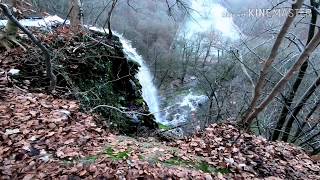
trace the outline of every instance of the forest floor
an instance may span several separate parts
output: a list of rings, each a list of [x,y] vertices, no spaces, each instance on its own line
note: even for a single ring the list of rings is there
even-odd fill
[[[247,179],[251,178],[284,179],[320,179],[320,163],[312,160],[308,155],[298,148],[282,142],[269,142],[264,138],[242,133],[239,137],[239,131],[231,125],[225,124],[213,124],[204,131],[184,140],[179,140],[171,142],[160,142],[154,138],[135,138],[114,134],[99,126],[99,118],[93,115],[81,113],[79,109],[79,103],[72,100],[61,99],[42,93],[32,93],[16,87],[8,87],[9,77],[5,77],[3,72],[0,82],[1,95],[0,114],[0,179],[49,179],[53,178],[68,179],[171,179],[227,179],[232,178]]]
[[[197,133],[183,140],[174,140],[170,142],[164,142],[152,137],[141,137],[133,138],[112,132],[102,125],[100,117],[94,114],[87,114],[80,111],[80,105],[77,101],[46,94],[45,91],[38,90],[38,94],[22,86],[18,86],[8,71],[17,66],[19,59],[8,60],[0,57],[0,179],[21,179],[25,180],[36,179],[204,179],[208,180],[213,179],[320,179],[320,163],[314,160],[299,148],[283,142],[270,142],[263,138],[240,132],[231,124],[212,124],[202,132]],[[22,49],[16,48],[6,53],[19,54]]]

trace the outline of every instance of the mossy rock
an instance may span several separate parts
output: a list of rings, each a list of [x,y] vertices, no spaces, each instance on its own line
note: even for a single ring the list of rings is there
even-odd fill
[[[99,105],[109,105],[117,108],[130,106],[134,104],[139,107],[133,110],[141,110],[140,113],[149,114],[148,108],[144,106],[143,99],[141,93],[141,85],[135,76],[139,69],[139,64],[133,61],[126,59],[119,38],[115,36],[110,40],[105,37],[103,33],[79,34],[71,37],[61,33],[60,35],[58,30],[57,33],[48,34],[47,38],[49,41],[48,46],[55,54],[53,61],[54,72],[57,76],[57,81],[58,93],[63,96],[67,95],[71,98],[77,98],[81,103],[82,110],[89,111]],[[20,59],[19,68],[23,74],[23,78],[19,81],[29,80],[32,88],[37,89],[50,86],[45,73],[46,67],[39,50],[35,48],[30,50],[28,54],[24,53],[15,59]],[[101,115],[112,128],[126,134],[135,134],[137,124],[132,123],[130,118],[125,114],[109,108],[98,108],[95,112]],[[154,120],[153,115],[141,118],[141,125],[150,126]],[[98,43],[92,40],[93,38],[103,43]],[[149,127],[154,129],[154,126]],[[128,108],[128,111],[132,110]]]

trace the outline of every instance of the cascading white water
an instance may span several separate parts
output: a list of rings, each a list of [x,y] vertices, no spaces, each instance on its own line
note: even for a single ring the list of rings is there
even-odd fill
[[[173,105],[165,108],[165,118],[171,121],[166,121],[165,124],[168,125],[176,126],[181,124],[187,121],[189,118],[190,113],[195,112],[196,112],[200,104],[202,104],[206,102],[208,98],[204,95],[197,95],[191,90],[190,89],[188,95],[177,96]]]
[[[119,37],[124,49],[124,51],[128,58],[140,64],[139,73],[138,71],[137,77],[142,87],[142,95],[148,106],[150,112],[154,114],[155,118],[158,123],[176,125],[185,121],[187,121],[187,114],[191,111],[196,111],[199,105],[200,104],[207,100],[206,96],[194,94],[191,90],[188,95],[183,97],[172,106],[174,108],[180,108],[180,112],[174,114],[174,118],[168,118],[168,110],[166,107],[166,116],[162,118],[160,111],[159,99],[157,90],[152,80],[153,78],[148,68],[143,59],[132,46],[131,43],[119,34],[114,33]],[[212,30],[217,30],[225,37],[233,40],[239,38],[240,36],[238,32],[237,26],[235,26],[231,17],[225,17],[228,11],[215,0],[191,0],[191,7],[194,11],[191,12],[191,17],[185,22],[183,30],[178,35],[177,39],[182,36],[191,38],[198,33],[208,32]]]
[[[116,32],[112,32],[114,33],[114,35],[118,36],[123,47],[124,52],[128,57],[131,60],[138,63],[140,65],[139,70],[136,76],[140,83],[142,87],[142,96],[143,98],[146,102],[148,106],[150,112],[154,115],[156,122],[163,124],[165,124],[166,123],[161,116],[158,94],[157,90],[153,82],[153,77],[150,72],[141,55],[138,54],[135,48],[132,47],[131,42],[127,40],[120,34]],[[100,28],[94,27],[89,27],[90,30],[102,32],[107,32],[107,31]]]
[[[239,29],[234,23],[232,17],[228,16],[229,13],[228,10],[219,3],[218,0],[191,0],[190,4],[192,10],[190,15],[187,19],[185,23],[182,27],[180,32],[177,36],[183,36],[187,39],[192,39],[196,34],[201,33],[206,33],[214,31],[220,33],[223,37],[228,39],[235,40],[240,38]]]
[[[124,38],[123,37],[123,36],[116,33],[115,34],[120,38],[120,42],[121,42],[123,46],[123,50],[130,60],[137,62],[140,66],[139,70],[136,76],[138,79],[142,87],[142,95],[147,104],[149,108],[149,111],[154,115],[157,122],[160,123],[165,123],[160,114],[160,110],[158,94],[157,90],[153,82],[153,77],[150,72],[141,55],[140,55],[136,52],[135,48],[133,48],[130,42]]]

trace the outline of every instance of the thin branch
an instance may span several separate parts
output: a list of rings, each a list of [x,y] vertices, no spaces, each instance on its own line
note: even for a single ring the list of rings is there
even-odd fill
[[[148,116],[153,115],[157,113],[159,113],[162,111],[158,112],[155,112],[147,114],[138,112],[136,111],[124,111],[116,107],[115,107],[108,105],[99,105],[97,106],[92,109],[91,108],[91,112],[93,112],[100,108],[107,108],[115,110],[123,114],[129,115],[134,114],[145,116]]]
[[[46,65],[47,76],[50,80],[50,82],[49,91],[53,91],[55,89],[56,83],[56,77],[53,72],[52,68],[50,51],[28,30],[17,20],[11,12],[6,4],[0,3],[0,7],[3,11],[5,16],[7,16],[9,19],[11,21],[19,28],[30,38],[32,42],[38,46],[42,51],[44,53]]]
[[[247,112],[245,116],[240,123],[240,125],[247,129],[249,128],[253,120],[256,116],[261,110],[257,111],[257,110],[256,106],[258,102],[261,95],[261,92],[265,85],[265,79],[268,73],[268,71],[272,65],[276,58],[278,54],[278,51],[289,29],[298,13],[298,9],[302,7],[303,0],[297,0],[297,2],[296,3],[292,5],[291,11],[291,15],[288,16],[278,35],[274,44],[271,51],[270,55],[267,60],[266,60],[262,69],[260,73],[260,76],[254,91],[254,96],[249,107]],[[266,105],[269,103],[268,100]],[[265,107],[261,106],[259,106],[263,108]]]
[[[235,52],[232,51],[233,55],[241,62],[241,68],[243,72],[249,80],[251,84],[253,91],[255,87],[255,85],[253,79],[248,72],[247,67],[244,65],[242,56],[239,50],[237,50],[238,54],[236,56]]]
[[[250,122],[267,106],[280,91],[283,87],[292,77],[300,68],[302,65],[309,57],[314,51],[317,47],[320,42],[320,31],[318,31],[306,48],[297,61],[293,66],[287,73],[276,85],[271,92],[270,95],[265,98],[258,107],[254,108],[253,109],[253,110],[248,116],[245,121],[251,124]]]
[[[111,2],[110,0],[104,7],[100,13],[98,15],[95,20],[93,24],[96,25],[98,20],[103,13],[110,4]]]

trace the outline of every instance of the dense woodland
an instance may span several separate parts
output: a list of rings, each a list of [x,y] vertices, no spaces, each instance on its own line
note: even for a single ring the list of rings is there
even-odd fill
[[[320,32],[319,28],[320,0],[267,0],[260,2],[249,0],[48,0],[0,0],[0,20],[7,20],[5,25],[0,23],[0,162],[0,179],[41,179],[51,177],[101,179],[165,179],[169,178],[206,179],[268,178],[295,179],[320,179],[319,157],[320,149],[320,74],[319,56]],[[57,14],[63,21],[47,28],[25,26],[22,22],[27,19],[43,19]],[[150,72],[153,91],[159,110],[155,112],[146,98],[144,77],[139,76],[142,70]],[[31,161],[34,165],[25,167]],[[220,17],[216,12],[224,12]]]

